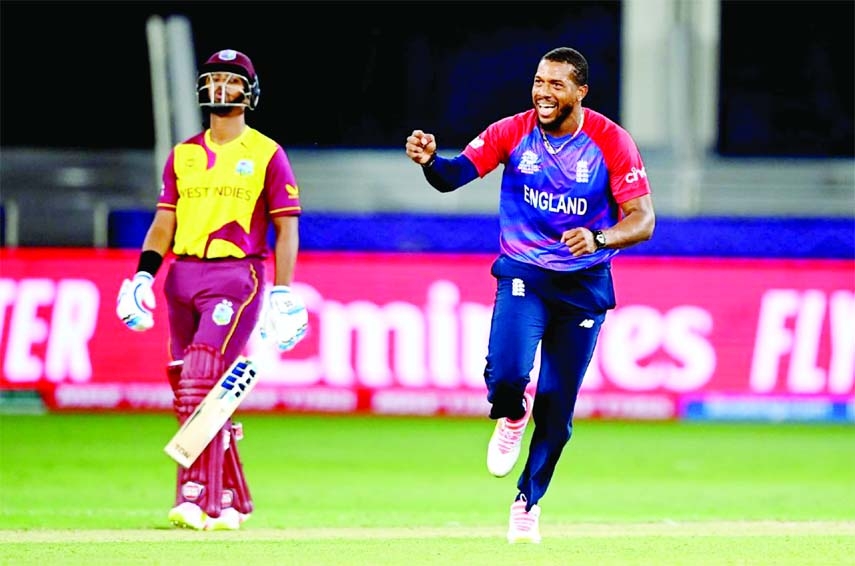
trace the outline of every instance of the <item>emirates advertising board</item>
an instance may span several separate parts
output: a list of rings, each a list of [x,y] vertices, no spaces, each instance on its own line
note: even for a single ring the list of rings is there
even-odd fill
[[[675,258],[618,256],[612,261],[619,307],[608,314],[576,408],[577,418],[653,420],[679,419],[855,422],[855,264],[852,260]],[[492,254],[320,252],[301,252],[294,286],[307,303],[311,325],[306,339],[290,352],[280,353],[256,331],[245,352],[259,367],[259,384],[238,411],[484,416],[488,413],[483,374],[495,283],[489,273]],[[145,333],[130,332],[115,316],[115,297],[122,280],[136,264],[138,253],[130,250],[0,248],[0,393],[37,392],[50,411],[170,411],[173,399],[166,377],[168,332],[161,276],[155,286],[157,305],[154,328]],[[536,385],[538,362],[532,372],[532,388]]]

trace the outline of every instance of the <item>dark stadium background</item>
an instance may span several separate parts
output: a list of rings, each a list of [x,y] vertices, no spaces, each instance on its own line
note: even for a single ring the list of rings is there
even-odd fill
[[[472,135],[512,108],[526,109],[530,105],[528,87],[537,57],[558,43],[575,46],[588,56],[592,69],[588,105],[620,120],[620,2],[332,2],[61,2],[5,0],[0,5],[2,74],[0,141],[1,146],[97,149],[122,148],[149,149],[154,143],[149,69],[145,25],[149,15],[183,14],[191,20],[198,59],[229,46],[251,54],[261,78],[262,100],[256,118],[270,135],[289,147],[398,147],[415,124],[442,133],[447,147],[464,146]],[[721,10],[719,139],[715,150],[722,156],[852,157],[853,153],[853,1],[778,2],[764,1],[723,1]],[[650,76],[643,88],[664,89],[663,76]]]

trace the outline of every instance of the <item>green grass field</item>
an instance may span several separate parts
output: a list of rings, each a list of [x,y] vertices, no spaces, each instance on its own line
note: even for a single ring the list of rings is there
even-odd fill
[[[521,462],[508,478],[494,479],[485,469],[485,447],[493,426],[487,419],[413,418],[335,416],[241,415],[247,435],[240,446],[257,511],[240,532],[195,532],[172,529],[164,519],[173,499],[175,467],[161,450],[177,426],[170,415],[0,415],[0,565],[92,564],[391,565],[536,565],[621,564],[839,565],[855,563],[855,427],[846,425],[643,423],[579,421],[547,495],[541,502],[542,545],[508,545],[503,536]]]

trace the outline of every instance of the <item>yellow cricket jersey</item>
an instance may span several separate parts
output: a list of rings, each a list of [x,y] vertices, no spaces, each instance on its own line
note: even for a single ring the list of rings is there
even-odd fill
[[[271,217],[300,215],[301,211],[298,186],[286,153],[278,143],[251,127],[246,127],[239,137],[221,146],[211,141],[209,129],[173,147],[163,170],[163,187],[156,207],[175,211],[177,222],[173,251],[177,255],[208,259],[229,257],[266,256],[268,252],[267,236]]]

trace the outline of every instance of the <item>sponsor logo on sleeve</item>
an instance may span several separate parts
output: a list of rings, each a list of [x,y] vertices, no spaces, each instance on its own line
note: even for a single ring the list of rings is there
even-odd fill
[[[643,167],[639,168],[633,167],[630,172],[625,175],[625,181],[628,183],[634,183],[642,179],[647,177],[645,168]]]

